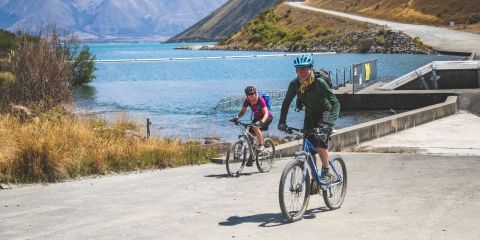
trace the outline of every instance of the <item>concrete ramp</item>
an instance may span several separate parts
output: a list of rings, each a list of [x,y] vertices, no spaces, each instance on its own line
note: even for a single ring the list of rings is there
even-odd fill
[[[434,89],[449,89],[480,88],[480,61],[435,61],[406,74],[379,88],[382,90],[403,90]]]

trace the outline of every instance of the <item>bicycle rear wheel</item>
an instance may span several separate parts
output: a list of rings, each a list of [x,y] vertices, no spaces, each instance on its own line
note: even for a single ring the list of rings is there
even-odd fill
[[[303,176],[303,170],[304,164],[298,161],[292,161],[285,167],[282,173],[280,181],[279,190],[279,201],[281,210],[283,215],[288,221],[293,222],[297,221],[302,219],[308,205],[310,194],[310,178],[308,168],[304,179]]]
[[[347,188],[347,172],[345,163],[341,156],[337,155],[333,155],[331,158],[332,160],[330,164],[334,166],[338,174],[332,173],[333,179],[332,177],[331,187],[326,189],[322,191],[323,198],[326,205],[331,210],[340,208],[344,200]],[[332,166],[330,171],[334,171],[333,170]]]
[[[238,177],[241,173],[245,165],[246,155],[246,147],[244,146],[242,141],[238,141],[233,144],[232,144],[227,153],[226,160],[226,169],[228,174],[233,177]]]
[[[272,140],[268,138],[267,138],[265,139],[264,140],[264,144],[265,150],[261,152],[257,151],[256,156],[256,164],[259,171],[263,173],[266,172],[270,171],[273,165],[275,156],[275,146]]]

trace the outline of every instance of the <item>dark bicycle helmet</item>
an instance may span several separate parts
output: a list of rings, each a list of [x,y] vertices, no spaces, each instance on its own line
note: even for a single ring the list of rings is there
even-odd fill
[[[298,57],[294,59],[294,65],[296,68],[301,67],[313,67],[314,61],[311,55],[304,55],[306,54],[299,56]]]
[[[255,94],[257,90],[256,89],[253,85],[249,85],[251,86],[247,86],[245,89],[245,93],[246,95],[250,95]]]

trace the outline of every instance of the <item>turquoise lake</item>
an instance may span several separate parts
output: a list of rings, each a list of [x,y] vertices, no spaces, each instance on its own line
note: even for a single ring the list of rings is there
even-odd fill
[[[78,110],[87,110],[109,119],[114,119],[124,112],[143,125],[146,118],[151,118],[153,135],[186,139],[200,139],[207,136],[217,136],[225,140],[231,140],[239,134],[237,128],[226,120],[237,113],[218,111],[214,108],[220,100],[229,96],[242,94],[246,85],[254,85],[261,89],[285,89],[290,81],[296,76],[292,63],[294,57],[283,57],[257,58],[181,60],[149,62],[97,63],[96,79],[89,86],[78,90],[76,96],[76,102]],[[314,56],[316,68],[324,68],[332,71],[350,66],[355,63],[378,58],[378,77],[383,81],[392,80],[434,60],[460,60],[464,58],[457,56],[432,55],[383,54],[335,54]],[[127,44],[90,44],[90,49],[98,60],[164,58],[229,56],[271,54],[268,52],[233,51],[177,50],[173,49],[181,44],[143,43]],[[386,112],[345,112],[337,122],[336,129],[349,126],[388,115]],[[304,113],[295,113],[292,109],[289,113],[287,123],[292,126],[302,127]],[[274,117],[270,133],[277,135],[283,135],[276,130],[279,112],[279,105],[275,104],[272,110]],[[247,121],[251,115],[247,114],[243,119]],[[343,82],[343,72],[340,80]]]

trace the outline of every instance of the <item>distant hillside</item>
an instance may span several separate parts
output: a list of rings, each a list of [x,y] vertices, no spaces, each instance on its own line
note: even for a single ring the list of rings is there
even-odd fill
[[[256,15],[261,12],[277,3],[283,0],[229,0],[229,1],[206,17],[188,29],[168,40],[168,42],[184,42],[207,41],[217,41],[223,39],[232,34],[240,30],[243,25],[255,18]]]
[[[38,24],[49,24],[54,23],[60,28],[65,28],[77,34],[81,39],[105,41],[118,39],[143,40],[164,40],[179,33],[206,16],[226,2],[226,0],[107,0],[0,0],[0,28],[14,31],[28,29]]]
[[[281,4],[261,14],[257,18],[246,25],[240,31],[219,43],[214,49],[245,50],[276,51],[326,52],[328,51],[343,52],[397,53],[434,53],[431,49],[424,45],[417,39],[413,39],[402,33],[394,32],[377,25],[359,22],[307,10],[291,7],[286,4]]]
[[[437,25],[448,25],[451,20],[457,23],[465,23],[469,17],[476,13],[480,15],[480,0],[309,0],[305,2],[307,5],[345,12],[354,13],[367,16],[386,19],[403,22],[414,23],[432,24]]]

